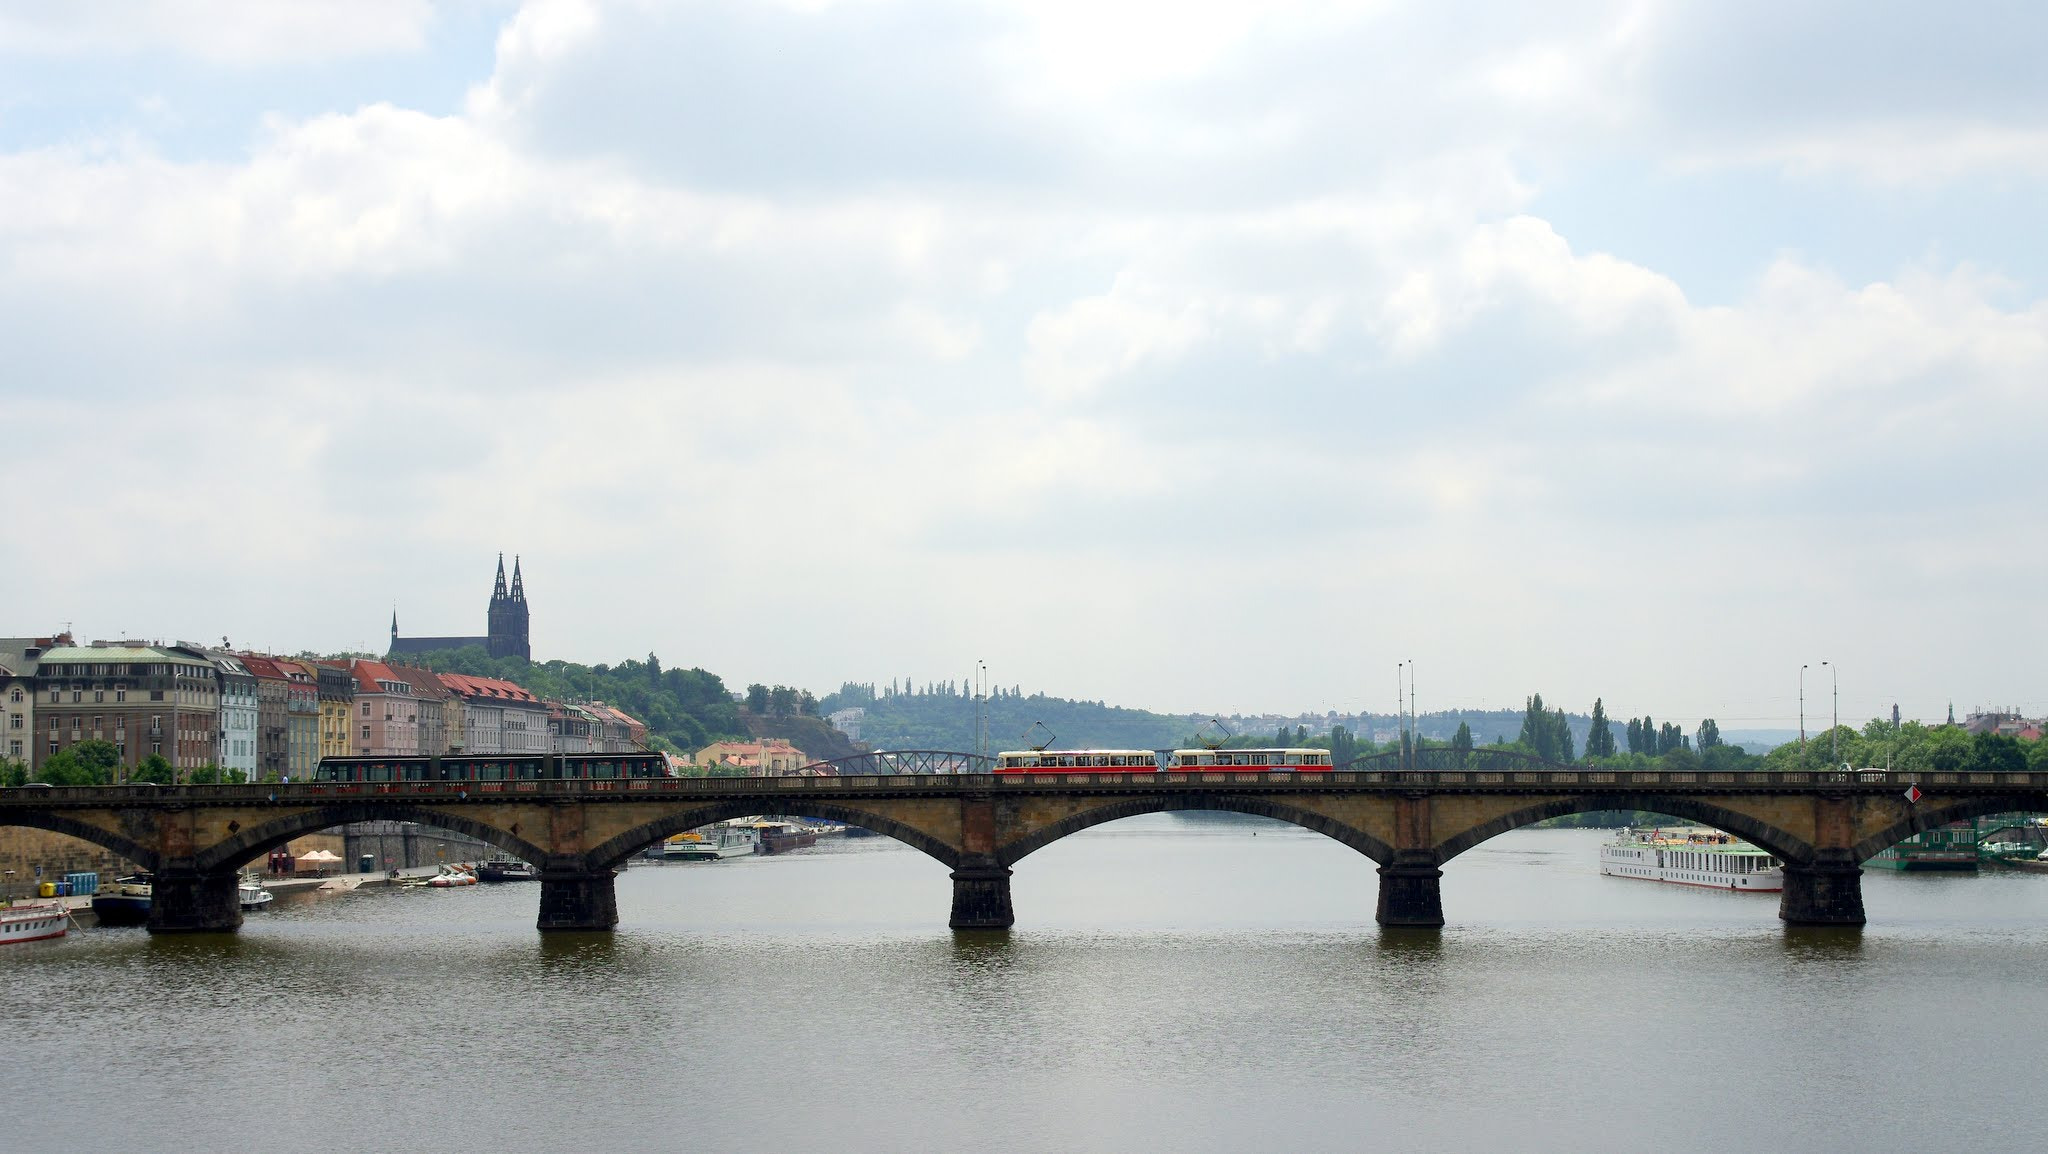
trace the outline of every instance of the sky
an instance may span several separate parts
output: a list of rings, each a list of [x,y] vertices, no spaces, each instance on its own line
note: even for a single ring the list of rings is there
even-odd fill
[[[0,417],[11,444],[0,633],[219,640],[283,651],[382,648],[394,604],[408,634],[478,634],[498,552],[523,559],[536,656],[597,663],[653,653],[743,684],[968,679],[1167,711],[1391,710],[1398,662],[1414,661],[1421,709],[1550,703],[1746,729],[1794,724],[1803,665],[1809,725],[1839,698],[1845,719],[2004,705],[2045,712],[2042,501],[2048,489],[2048,68],[2048,8],[2027,3],[1485,2],[1113,0],[780,2],[0,0]]]

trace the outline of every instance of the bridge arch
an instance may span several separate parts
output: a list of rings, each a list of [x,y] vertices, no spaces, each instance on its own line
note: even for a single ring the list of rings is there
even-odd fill
[[[1908,812],[1902,819],[1859,840],[1851,849],[1858,862],[1866,861],[1884,850],[1918,833],[1950,823],[2003,812],[2044,813],[2039,796],[1994,795],[1971,798],[1946,805]]]
[[[1686,796],[1655,794],[1609,794],[1594,798],[1579,796],[1547,800],[1508,812],[1448,837],[1435,847],[1439,863],[1447,862],[1466,851],[1498,835],[1548,819],[1583,812],[1630,810],[1653,812],[1691,820],[1733,834],[1796,866],[1810,863],[1817,854],[1813,845],[1745,813]]]
[[[671,813],[617,835],[583,855],[583,866],[594,872],[616,867],[638,852],[673,835],[708,824],[763,812],[762,798],[712,803]],[[898,840],[935,858],[950,869],[959,869],[960,851],[937,837],[906,823],[847,804],[793,797],[774,799],[775,813],[822,819],[860,827]]]
[[[0,811],[0,827],[9,825],[40,829],[69,836],[91,843],[134,863],[144,871],[155,872],[161,864],[155,851],[119,833],[77,820],[60,813],[10,807]]]
[[[404,821],[435,826],[474,838],[536,865],[544,865],[549,855],[543,849],[515,835],[469,817],[432,808],[343,801],[285,816],[237,831],[234,835],[194,855],[193,864],[203,874],[237,867],[294,838],[339,825],[363,821]]]
[[[1385,864],[1394,854],[1393,847],[1370,833],[1320,814],[1263,798],[1221,794],[1157,794],[1117,800],[1058,820],[996,848],[996,859],[1006,868],[1032,853],[1076,832],[1104,823],[1155,812],[1201,810],[1236,812],[1274,819],[1320,833],[1353,848],[1376,863]]]

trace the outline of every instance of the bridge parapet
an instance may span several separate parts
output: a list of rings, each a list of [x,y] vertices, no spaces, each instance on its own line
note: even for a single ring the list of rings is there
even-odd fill
[[[1319,792],[1555,792],[1559,786],[1594,787],[1589,792],[1654,790],[1675,793],[1833,793],[1880,796],[1917,786],[1925,792],[1962,795],[2048,788],[2048,772],[1918,774],[1905,771],[1797,772],[1612,771],[1539,763],[1543,768],[1476,770],[1337,770],[1330,772],[1247,770],[1168,772],[1059,771],[1005,774],[954,772],[923,774],[858,774],[774,777],[684,777],[637,779],[452,782],[314,782],[234,785],[22,787],[0,790],[0,807],[28,808],[127,807],[158,809],[197,805],[267,806],[316,804],[337,799],[408,798],[491,804],[516,799],[569,799],[594,802],[644,800],[649,797],[785,796],[795,794],[918,794],[1053,789],[1203,791],[1214,789]]]

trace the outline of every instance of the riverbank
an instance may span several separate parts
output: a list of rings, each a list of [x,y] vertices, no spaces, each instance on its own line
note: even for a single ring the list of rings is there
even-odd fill
[[[400,870],[395,877],[383,872],[338,874],[323,876],[266,877],[261,879],[263,887],[274,895],[281,895],[320,892],[351,892],[358,889],[377,889],[401,884],[405,881],[428,878],[439,872],[439,866],[429,867],[422,866]],[[89,914],[93,895],[73,895],[52,898],[24,897],[17,900],[25,904],[56,904],[76,914]]]

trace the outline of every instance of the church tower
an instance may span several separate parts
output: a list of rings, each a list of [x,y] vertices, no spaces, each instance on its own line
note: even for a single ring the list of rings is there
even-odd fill
[[[512,579],[508,588],[502,557],[500,553],[494,589],[487,614],[488,652],[493,657],[517,656],[530,662],[529,618],[519,560],[516,556]]]

